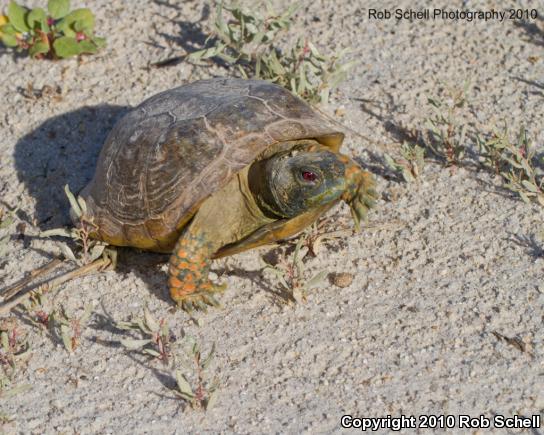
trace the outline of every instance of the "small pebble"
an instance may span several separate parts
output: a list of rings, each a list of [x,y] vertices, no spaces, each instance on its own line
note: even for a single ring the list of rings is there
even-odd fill
[[[331,276],[331,280],[334,285],[338,287],[343,288],[348,287],[353,282],[354,276],[353,274],[345,272],[341,272],[343,273],[336,273]]]

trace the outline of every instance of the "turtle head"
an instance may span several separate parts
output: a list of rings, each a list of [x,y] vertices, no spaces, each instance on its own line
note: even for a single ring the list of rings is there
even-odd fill
[[[346,190],[345,165],[338,157],[338,155],[322,147],[312,151],[298,147],[287,151],[277,153],[253,166],[250,170],[250,184],[260,207],[265,213],[284,218],[292,218],[304,212],[338,200]]]

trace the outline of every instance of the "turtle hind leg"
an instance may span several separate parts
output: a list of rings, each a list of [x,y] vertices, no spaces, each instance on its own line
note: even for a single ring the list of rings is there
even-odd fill
[[[213,294],[225,290],[226,285],[217,285],[211,282],[208,277],[213,251],[213,243],[209,242],[203,233],[193,232],[190,227],[178,240],[169,261],[169,283],[170,295],[175,302],[186,311],[190,311],[194,309],[206,309],[206,305],[220,306]]]

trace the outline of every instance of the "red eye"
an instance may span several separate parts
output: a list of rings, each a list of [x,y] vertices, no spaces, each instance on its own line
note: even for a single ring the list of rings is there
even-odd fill
[[[304,180],[313,182],[314,181],[317,179],[317,175],[315,173],[308,171],[303,171],[302,174],[302,176]]]

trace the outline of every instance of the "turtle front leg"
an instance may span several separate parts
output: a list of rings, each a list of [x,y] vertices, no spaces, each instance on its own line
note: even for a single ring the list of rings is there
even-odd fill
[[[348,157],[344,156],[346,168],[345,172],[346,186],[346,191],[341,198],[351,207],[351,212],[355,225],[356,231],[360,231],[360,220],[367,220],[367,214],[370,208],[375,206],[378,195],[375,189],[375,183],[373,174],[367,171],[362,170],[360,166]]]
[[[207,305],[220,306],[214,294],[225,290],[226,285],[217,285],[211,282],[208,278],[212,255],[214,250],[213,243],[209,242],[204,233],[192,231],[190,227],[178,240],[169,262],[169,288],[172,299],[182,308],[187,311],[198,309],[205,310]]]

